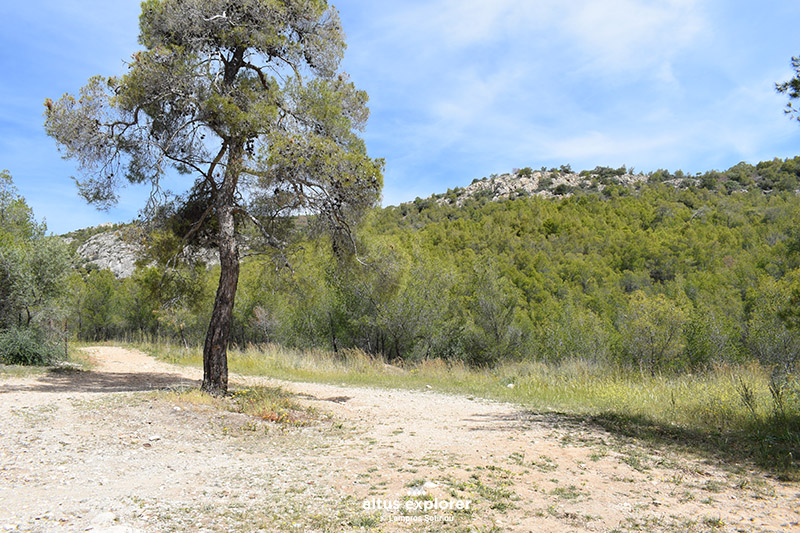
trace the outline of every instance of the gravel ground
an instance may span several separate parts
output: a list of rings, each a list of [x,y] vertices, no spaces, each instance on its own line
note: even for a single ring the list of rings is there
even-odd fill
[[[559,416],[532,414],[512,405],[428,392],[342,387],[231,376],[236,386],[279,385],[297,394],[299,401],[315,411],[314,422],[300,427],[277,424],[184,401],[165,392],[199,385],[200,371],[163,364],[138,351],[112,347],[87,348],[96,365],[92,372],[52,372],[26,377],[0,377],[0,531],[410,531],[800,531],[800,485],[780,482],[750,468],[714,465],[701,458],[645,446]]]

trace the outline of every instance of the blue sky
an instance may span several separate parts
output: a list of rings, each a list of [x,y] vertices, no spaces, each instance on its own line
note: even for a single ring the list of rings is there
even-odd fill
[[[784,117],[785,98],[774,91],[775,82],[791,78],[790,56],[800,54],[800,36],[796,29],[800,3],[793,1],[655,0],[382,0],[342,0],[336,2],[350,45],[343,66],[359,87],[369,92],[372,114],[365,136],[371,156],[386,158],[384,205],[395,204],[470,183],[473,179],[522,167],[571,165],[574,170],[625,164],[643,172],[662,168],[692,172],[727,168],[739,162],[800,155],[800,124]],[[109,221],[134,219],[148,192],[143,186],[124,189],[118,208],[101,213],[81,201],[70,178],[77,171],[73,162],[60,159],[54,142],[43,133],[43,99],[77,91],[91,75],[118,75],[137,48],[138,0],[29,0],[8,5],[0,22],[0,169],[7,168],[38,218],[45,218],[50,230],[57,233]]]

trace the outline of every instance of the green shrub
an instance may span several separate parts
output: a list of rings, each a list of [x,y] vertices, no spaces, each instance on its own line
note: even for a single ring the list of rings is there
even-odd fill
[[[573,188],[566,184],[562,183],[555,187],[554,191],[553,189],[553,194],[558,195],[565,195],[570,193],[573,192]]]
[[[56,346],[45,338],[42,334],[31,328],[11,328],[0,332],[0,363],[12,365],[46,365],[51,364],[60,359],[60,352]]]

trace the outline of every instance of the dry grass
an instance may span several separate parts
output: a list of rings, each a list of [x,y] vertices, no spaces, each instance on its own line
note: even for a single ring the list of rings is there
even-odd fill
[[[184,404],[207,407],[214,410],[221,410],[244,414],[264,421],[296,426],[305,425],[316,418],[316,414],[310,409],[302,406],[295,402],[292,395],[280,388],[272,387],[251,387],[251,388],[236,390],[226,397],[215,397],[208,395],[197,389],[180,390],[156,393],[163,399],[174,404]]]
[[[751,461],[780,475],[795,478],[800,467],[800,380],[792,375],[776,386],[768,370],[756,364],[715,366],[702,373],[652,376],[631,370],[599,365],[580,360],[569,360],[556,365],[530,361],[504,364],[492,369],[474,369],[458,361],[428,360],[401,366],[387,364],[358,350],[349,350],[338,353],[290,350],[275,344],[230,351],[229,366],[232,372],[248,375],[268,376],[290,380],[441,391],[516,403],[537,412],[553,412],[577,418],[626,436],[695,449],[731,462]],[[182,365],[202,365],[201,351],[166,345],[151,345],[144,348],[163,360]]]

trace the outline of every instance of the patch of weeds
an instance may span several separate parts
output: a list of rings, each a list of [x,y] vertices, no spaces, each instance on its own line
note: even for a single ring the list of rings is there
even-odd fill
[[[437,457],[434,453],[430,453],[421,458],[413,458],[408,460],[408,465],[415,467],[435,467],[443,465],[444,460],[447,459],[451,463],[456,463],[457,461],[452,454],[448,454],[445,456]]]
[[[774,487],[765,480],[761,478],[756,477],[756,478],[751,479],[750,485],[752,492],[753,496],[757,499],[767,499],[775,497],[775,491]]]
[[[503,511],[516,507],[510,502],[518,498],[513,491],[509,488],[508,483],[500,483],[494,486],[489,485],[483,482],[477,474],[473,474],[468,485],[469,490],[475,493],[484,501],[490,502],[490,508],[497,510]]]
[[[373,514],[369,515],[362,515],[357,517],[351,521],[350,525],[356,528],[361,529],[371,529],[379,527],[381,523],[381,516],[378,514]]]
[[[466,499],[482,503],[488,503],[490,509],[502,512],[518,508],[514,503],[520,499],[512,489],[510,481],[501,481],[493,483],[484,482],[478,473],[473,473],[467,481],[459,481],[449,477],[441,479],[442,483],[450,488],[449,493],[452,498]],[[460,511],[471,515],[475,510],[475,506],[471,506],[468,510]]]
[[[703,489],[709,492],[715,493],[719,493],[725,488],[723,484],[719,482],[713,480],[709,480],[704,484]]]
[[[663,520],[661,518],[652,516],[640,518],[629,517],[626,521],[629,530],[634,531],[640,531],[651,532],[657,529],[663,529],[665,525]]]
[[[744,490],[748,488],[750,484],[750,480],[749,479],[745,477],[741,477],[734,482],[733,487],[738,490]]]
[[[566,511],[560,511],[552,505],[548,510],[549,513],[560,520],[566,521],[578,527],[585,527],[592,521],[598,518],[590,515],[582,515],[578,513]]]
[[[538,460],[531,461],[530,466],[541,472],[551,472],[557,470],[559,466],[554,460],[544,455],[541,455]]]
[[[582,498],[587,497],[588,499],[589,493],[573,485],[566,487],[557,487],[550,492],[550,494],[566,500],[578,500]]]
[[[608,453],[605,449],[601,449],[591,453],[589,457],[590,461],[596,462],[605,457],[609,454]]]
[[[496,525],[492,525],[490,526],[479,526],[474,530],[480,533],[503,533],[503,529]]]
[[[59,406],[55,404],[46,404],[46,405],[26,407],[14,408],[11,409],[11,413],[22,418],[29,424],[33,424],[46,421],[52,419]]]
[[[11,378],[20,378],[45,375],[45,374],[66,375],[75,375],[83,372],[92,370],[94,365],[88,355],[78,350],[70,349],[69,358],[65,360],[58,358],[52,362],[52,366],[37,366],[13,364],[6,364],[0,363],[0,378],[6,377]]]
[[[525,454],[520,452],[513,452],[509,457],[509,462],[520,466],[525,466]]]
[[[209,395],[196,388],[179,389],[167,392],[157,392],[153,394],[171,403],[180,403],[243,414],[266,421],[291,426],[303,426],[318,418],[313,409],[303,407],[294,401],[294,396],[280,388],[272,387],[254,387],[236,391],[231,396],[220,398]],[[260,428],[254,421],[243,424],[242,430],[255,431]],[[226,426],[223,430],[227,432],[230,428]]]
[[[494,479],[509,480],[515,476],[514,472],[494,465],[489,465],[485,467],[477,467],[478,470],[482,470],[486,471],[490,478]]]
[[[10,365],[0,364],[0,378],[6,377],[7,378],[21,378],[35,376],[45,374],[48,369],[41,367],[17,365]]]
[[[245,424],[242,428],[243,430],[248,431],[255,432],[259,430],[260,429],[258,423],[255,422],[257,421],[249,421],[249,422]]]
[[[278,387],[256,387],[237,391],[232,395],[231,399],[235,407],[234,411],[272,422],[296,426],[306,425],[315,418],[312,409],[302,407],[293,399],[293,395]]]
[[[684,478],[684,474],[681,472],[676,472],[670,477],[669,482],[677,486],[681,485],[683,482]]]
[[[649,470],[649,466],[646,464],[646,460],[643,454],[639,452],[632,451],[628,451],[626,455],[621,458],[621,460],[635,470],[642,472]]]

